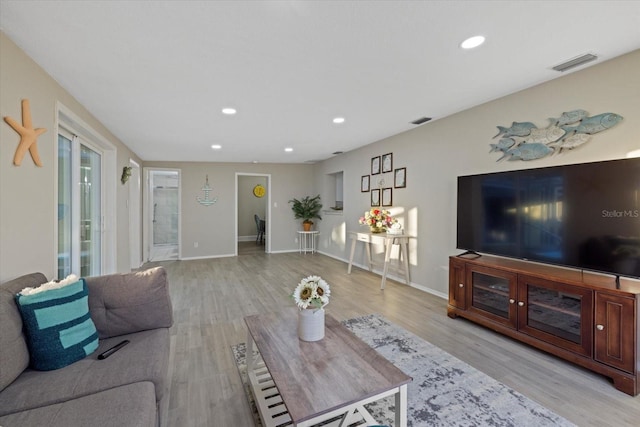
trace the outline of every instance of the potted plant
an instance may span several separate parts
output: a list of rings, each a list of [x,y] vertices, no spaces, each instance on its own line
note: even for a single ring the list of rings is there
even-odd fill
[[[292,209],[294,213],[294,218],[303,220],[303,227],[304,231],[309,231],[313,223],[312,219],[316,218],[321,219],[320,213],[322,206],[320,199],[320,195],[313,197],[307,196],[303,198],[299,199],[294,198],[288,201],[292,204]]]

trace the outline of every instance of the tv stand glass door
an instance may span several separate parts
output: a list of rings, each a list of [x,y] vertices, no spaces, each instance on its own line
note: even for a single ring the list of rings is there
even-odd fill
[[[515,303],[516,299],[517,281],[517,276],[510,272],[488,268],[481,266],[474,266],[467,264],[467,282],[471,288],[467,294],[468,299],[467,304],[469,311],[476,312],[495,321],[515,329],[517,326],[517,312]]]
[[[518,279],[518,330],[527,334],[553,343],[558,346],[589,357],[592,355],[593,295],[592,290],[554,281],[520,275]]]

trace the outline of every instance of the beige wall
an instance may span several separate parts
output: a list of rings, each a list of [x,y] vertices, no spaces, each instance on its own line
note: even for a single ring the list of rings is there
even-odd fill
[[[313,185],[312,165],[282,164],[207,163],[195,162],[145,162],[143,166],[147,168],[172,168],[181,170],[181,202],[182,206],[181,219],[181,254],[182,258],[201,258],[230,256],[236,252],[236,174],[263,174],[269,176],[271,189],[265,197],[270,203],[270,215],[267,221],[267,233],[270,233],[271,252],[283,252],[297,250],[298,246],[295,240],[301,226],[294,218],[288,201],[292,198],[311,194]],[[198,204],[196,197],[204,195],[201,189],[208,174],[209,184],[213,189],[210,196],[219,198],[216,203],[208,207]],[[194,242],[198,242],[198,248],[194,247]]]
[[[332,256],[343,259],[348,259],[348,248],[344,244],[345,232],[361,230],[357,220],[369,206],[369,193],[360,193],[360,177],[370,173],[370,157],[392,152],[394,168],[407,167],[407,188],[393,190],[393,212],[399,215],[409,233],[417,237],[412,244],[410,260],[413,283],[445,296],[448,283],[448,256],[461,252],[456,250],[456,177],[462,175],[623,158],[640,146],[640,50],[632,53],[442,119],[425,124],[413,130],[375,143],[324,162],[316,168],[316,182],[325,182],[328,174],[344,170],[344,216],[325,217],[321,225],[320,250]],[[620,114],[625,119],[614,128],[598,134],[580,148],[535,161],[495,162],[500,157],[495,153],[489,154],[489,144],[497,141],[491,138],[497,133],[496,125],[509,126],[514,121],[531,121],[541,127],[548,125],[547,119],[578,108],[587,110],[592,115],[608,112]],[[362,264],[362,251],[359,247],[355,259]],[[393,183],[392,174],[385,177],[386,187]],[[372,187],[377,183],[372,178]]]
[[[116,165],[121,174],[123,166],[128,165],[130,157],[139,162],[139,158],[112,134],[66,91],[9,39],[0,32],[0,113],[2,117],[9,116],[21,122],[21,99],[29,99],[34,126],[46,128],[47,132],[38,138],[38,148],[44,167],[36,167],[28,153],[20,167],[13,166],[12,160],[19,141],[19,135],[2,120],[0,124],[0,282],[34,271],[40,271],[50,278],[54,278],[56,263],[55,231],[57,178],[55,174],[57,158],[56,103],[60,102],[117,148]],[[127,209],[128,187],[120,184],[119,174],[112,179],[117,180],[116,202],[116,268],[119,272],[129,270],[128,214]]]

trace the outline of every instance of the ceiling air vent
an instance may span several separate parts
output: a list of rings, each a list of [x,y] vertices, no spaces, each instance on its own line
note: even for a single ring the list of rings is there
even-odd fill
[[[419,125],[427,122],[433,119],[428,117],[427,117],[424,117],[417,119],[409,123],[416,125]]]
[[[585,54],[580,56],[579,56],[556,66],[552,67],[552,69],[560,72],[564,72],[571,69],[582,65],[595,60],[598,58],[596,55],[590,54]]]
[[[343,153],[343,151],[337,151],[335,152],[331,153],[334,155],[344,154]]]

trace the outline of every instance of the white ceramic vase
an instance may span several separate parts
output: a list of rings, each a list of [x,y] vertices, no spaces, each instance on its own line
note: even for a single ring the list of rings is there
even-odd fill
[[[325,330],[325,312],[323,308],[318,309],[307,309],[299,310],[298,315],[298,334],[300,340],[307,341],[317,341],[324,338]]]

